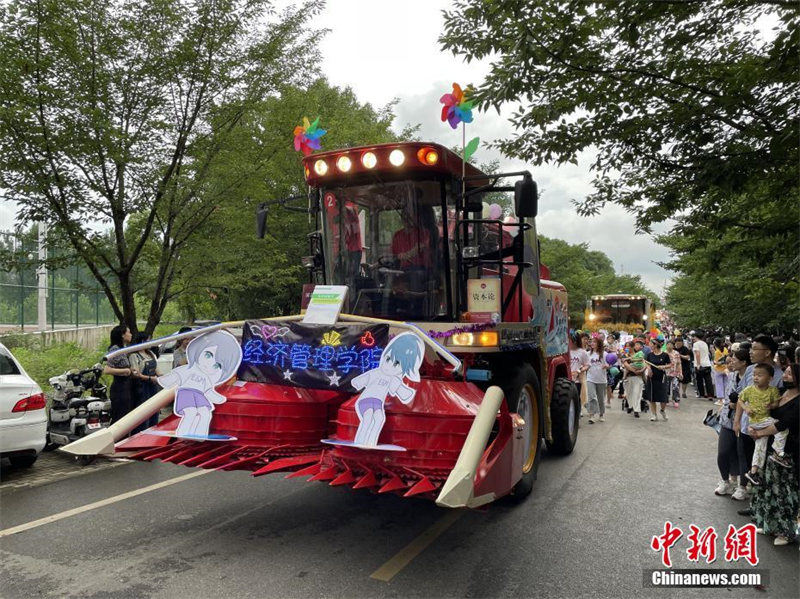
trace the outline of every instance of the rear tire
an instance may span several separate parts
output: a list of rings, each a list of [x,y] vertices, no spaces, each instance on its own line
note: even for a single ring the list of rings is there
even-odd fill
[[[552,441],[546,441],[548,450],[555,454],[562,455],[567,455],[572,452],[577,441],[580,412],[580,398],[574,383],[566,378],[555,379],[550,409]]]
[[[520,500],[529,495],[532,490],[539,464],[544,430],[543,423],[543,407],[541,401],[540,385],[536,373],[530,364],[522,363],[514,370],[507,373],[503,378],[511,382],[502,386],[509,411],[519,414],[526,422],[526,426],[532,427],[526,462],[523,466],[522,478],[516,483],[511,492],[515,499]]]
[[[22,455],[13,455],[8,458],[12,466],[16,468],[27,468],[32,466],[36,462],[38,455],[34,454],[26,454]]]

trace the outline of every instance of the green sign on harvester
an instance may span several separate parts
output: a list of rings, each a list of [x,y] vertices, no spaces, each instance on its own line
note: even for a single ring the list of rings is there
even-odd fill
[[[310,300],[305,314],[303,320],[304,323],[322,324],[335,324],[341,311],[348,287],[341,285],[317,285],[312,292]]]

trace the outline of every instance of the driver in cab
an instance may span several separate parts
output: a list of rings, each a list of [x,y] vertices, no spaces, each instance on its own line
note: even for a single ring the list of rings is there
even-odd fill
[[[419,268],[431,268],[431,235],[429,230],[424,227],[415,213],[415,206],[408,205],[402,209],[403,228],[394,233],[391,245],[391,253],[397,259],[400,269]],[[422,197],[422,189],[414,188],[417,201]]]

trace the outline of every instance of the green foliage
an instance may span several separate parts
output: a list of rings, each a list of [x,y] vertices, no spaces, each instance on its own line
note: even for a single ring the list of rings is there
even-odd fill
[[[300,154],[293,149],[291,132],[304,116],[320,119],[320,126],[329,132],[323,139],[325,150],[389,142],[412,135],[413,129],[397,135],[390,129],[394,116],[392,103],[380,109],[359,103],[351,89],[332,86],[323,79],[317,79],[306,88],[285,87],[278,98],[268,98],[231,134],[236,141],[226,148],[209,177],[209,186],[228,188],[231,181],[241,177],[241,185],[222,193],[215,212],[182,256],[176,278],[176,291],[180,293],[179,303],[187,319],[212,318],[227,320],[298,312],[302,284],[308,276],[299,261],[308,251],[307,235],[311,230],[308,215],[272,206],[267,221],[268,234],[264,240],[257,239],[255,233],[255,212],[259,202],[307,193]],[[307,206],[306,200],[290,204],[301,209]]]
[[[224,186],[209,179],[219,168],[219,157],[236,142],[240,126],[265,99],[278,98],[286,85],[300,85],[314,76],[319,62],[314,40],[319,33],[308,25],[320,7],[312,0],[276,13],[268,0],[200,0],[190,3],[167,0],[126,1],[74,0],[13,0],[0,6],[0,176],[5,196],[18,202],[20,220],[49,222],[51,235],[69,244],[106,294],[118,319],[135,331],[138,326],[135,293],[142,290],[148,299],[146,330],[152,331],[174,293],[172,287],[182,250],[212,215],[223,198],[237,190],[249,172],[231,173]],[[149,268],[136,268],[142,259],[150,262]]]
[[[50,377],[56,376],[70,369],[77,368],[86,368],[100,361],[105,352],[104,348],[91,351],[72,343],[61,343],[46,348],[36,347],[17,347],[13,350],[13,354],[22,365],[25,370],[39,385],[46,392],[50,390],[48,381]]]
[[[675,258],[665,266],[679,272],[669,303],[683,326],[796,327],[799,238],[797,234],[799,193],[797,169],[800,147],[798,106],[800,19],[797,2],[770,0],[641,1],[595,2],[548,0],[522,3],[502,0],[458,0],[446,14],[442,46],[470,60],[492,57],[492,70],[474,94],[483,109],[509,102],[519,106],[512,119],[519,132],[497,144],[506,154],[536,163],[576,163],[580,151],[596,152],[594,192],[575,201],[580,214],[596,214],[608,202],[623,206],[636,216],[638,229],[648,232],[652,224],[669,219],[678,224],[658,240],[672,248]]]
[[[654,302],[658,301],[657,295],[645,287],[639,276],[617,274],[610,259],[601,251],[589,251],[587,243],[570,244],[566,241],[539,236],[541,261],[550,269],[551,279],[563,283],[569,294],[569,319],[571,328],[580,328],[584,321],[584,307],[592,295],[616,293],[623,293],[647,295]]]
[[[668,306],[678,324],[685,328],[721,328],[756,333],[766,330],[785,333],[796,329],[800,312],[800,256],[797,251],[797,224],[800,220],[800,196],[794,194],[782,211],[756,192],[728,198],[725,214],[727,225],[720,227],[688,227],[680,223],[676,228],[680,233],[660,236],[658,241],[672,249],[673,261],[663,265],[680,273],[667,292]]]

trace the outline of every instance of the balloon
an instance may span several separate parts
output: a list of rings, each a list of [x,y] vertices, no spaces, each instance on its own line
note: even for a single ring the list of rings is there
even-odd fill
[[[618,368],[616,367],[611,367],[609,370],[609,372],[612,377],[616,377],[619,373],[620,372]]]
[[[605,357],[606,362],[610,365],[614,364],[617,362],[617,358],[616,354],[612,353],[607,353]]]
[[[489,206],[489,219],[495,220],[499,220],[502,215],[502,209],[499,204],[494,203]]]

